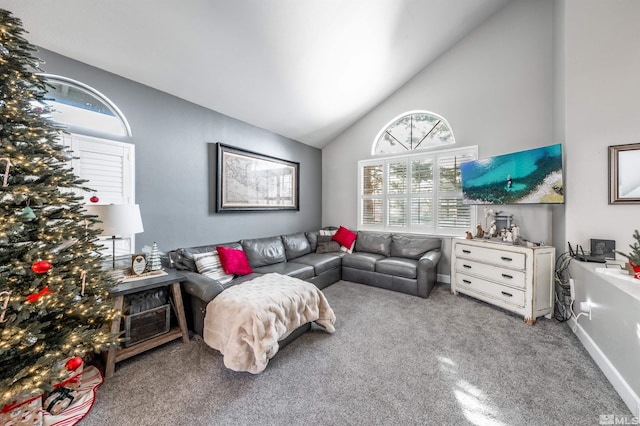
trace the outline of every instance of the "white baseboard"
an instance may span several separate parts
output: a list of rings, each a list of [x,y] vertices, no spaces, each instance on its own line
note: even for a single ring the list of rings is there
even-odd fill
[[[635,417],[640,417],[640,398],[633,390],[589,335],[580,324],[576,320],[573,316],[568,322],[570,326],[587,351],[613,386]],[[618,414],[616,413],[602,413],[605,414]]]
[[[450,275],[437,274],[437,282],[442,283],[450,284],[451,280],[450,277],[451,279]]]

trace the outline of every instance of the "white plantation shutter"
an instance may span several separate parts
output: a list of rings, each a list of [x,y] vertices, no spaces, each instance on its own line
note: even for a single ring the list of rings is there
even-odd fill
[[[472,226],[471,215],[471,206],[463,204],[463,200],[461,180],[460,163],[467,161],[473,160],[475,156],[468,152],[457,152],[453,153],[446,153],[437,155],[438,173],[438,192],[439,198],[437,220],[437,228],[454,230],[459,229],[470,230]]]
[[[472,206],[464,204],[461,186],[460,163],[477,158],[477,147],[467,148],[409,155],[383,159],[359,161],[359,229],[368,229],[456,235],[473,228]]]
[[[84,196],[84,204],[90,204],[90,198],[95,195],[99,198],[98,204],[135,204],[135,145],[116,141],[77,135],[63,135],[63,145],[71,148],[75,158],[71,160],[71,166],[78,177],[88,181],[82,184],[93,191],[77,191],[79,196]],[[134,235],[116,240],[116,255],[131,254],[135,246],[134,241]],[[111,239],[108,244],[108,255],[111,256]]]
[[[360,181],[359,186],[359,198],[360,202],[359,211],[359,222],[369,227],[378,227],[383,225],[383,215],[384,211],[383,194],[383,172],[384,166],[382,162],[362,166],[359,170]]]
[[[85,185],[91,188],[93,192],[81,191],[80,195],[85,198],[85,203],[89,203],[89,199],[94,195],[100,198],[99,204],[129,204],[134,203],[134,172],[135,162],[134,158],[135,146],[131,144],[83,136],[72,135],[64,137],[64,145],[72,148],[74,157],[71,164],[76,174],[81,178],[90,181]]]

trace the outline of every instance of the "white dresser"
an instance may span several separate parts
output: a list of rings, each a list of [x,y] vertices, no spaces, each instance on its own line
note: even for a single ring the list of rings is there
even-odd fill
[[[452,239],[451,276],[451,289],[453,294],[462,293],[524,316],[525,323],[532,325],[536,323],[536,318],[543,315],[550,319],[553,314],[553,282],[555,259],[555,248],[550,246],[534,247],[515,246],[508,243],[493,242],[485,240]]]

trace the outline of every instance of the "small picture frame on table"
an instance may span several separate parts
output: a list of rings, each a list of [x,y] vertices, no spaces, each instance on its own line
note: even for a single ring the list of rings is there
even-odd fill
[[[133,254],[131,257],[131,271],[132,275],[141,275],[146,272],[147,262],[146,255],[141,253],[139,254]]]

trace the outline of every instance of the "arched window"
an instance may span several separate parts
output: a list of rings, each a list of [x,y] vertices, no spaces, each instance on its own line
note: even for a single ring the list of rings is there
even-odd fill
[[[413,151],[422,150],[434,147],[438,147],[455,143],[455,139],[450,126],[446,119],[439,115],[428,111],[412,111],[400,115],[388,123],[377,135],[373,145],[372,155],[383,155],[401,153],[409,153]]]
[[[60,142],[72,151],[73,157],[68,164],[79,178],[87,181],[85,185],[92,191],[76,190],[77,194],[83,197],[87,205],[95,194],[99,199],[98,204],[135,204],[135,145],[124,141],[132,136],[131,130],[125,117],[116,105],[105,96],[90,86],[68,78],[49,74],[42,74],[47,83],[47,92],[44,100],[51,108],[51,118],[64,126],[68,133],[61,134]],[[111,256],[113,243],[117,255],[135,253],[135,235],[124,235],[118,239],[106,239],[105,255]]]
[[[412,111],[395,118],[377,134],[372,151],[375,158],[359,161],[358,229],[394,231],[448,235],[458,235],[475,227],[475,207],[464,204],[461,185],[460,163],[477,158],[477,146],[431,150],[427,148],[442,147],[455,143],[453,132],[445,119],[437,114],[425,111]]]
[[[93,88],[77,81],[65,77],[47,74],[42,74],[48,84],[45,102],[53,108],[52,118],[56,121],[67,126],[69,131],[75,133],[96,133],[108,136],[131,137],[131,130],[126,119],[116,105],[105,96]]]

